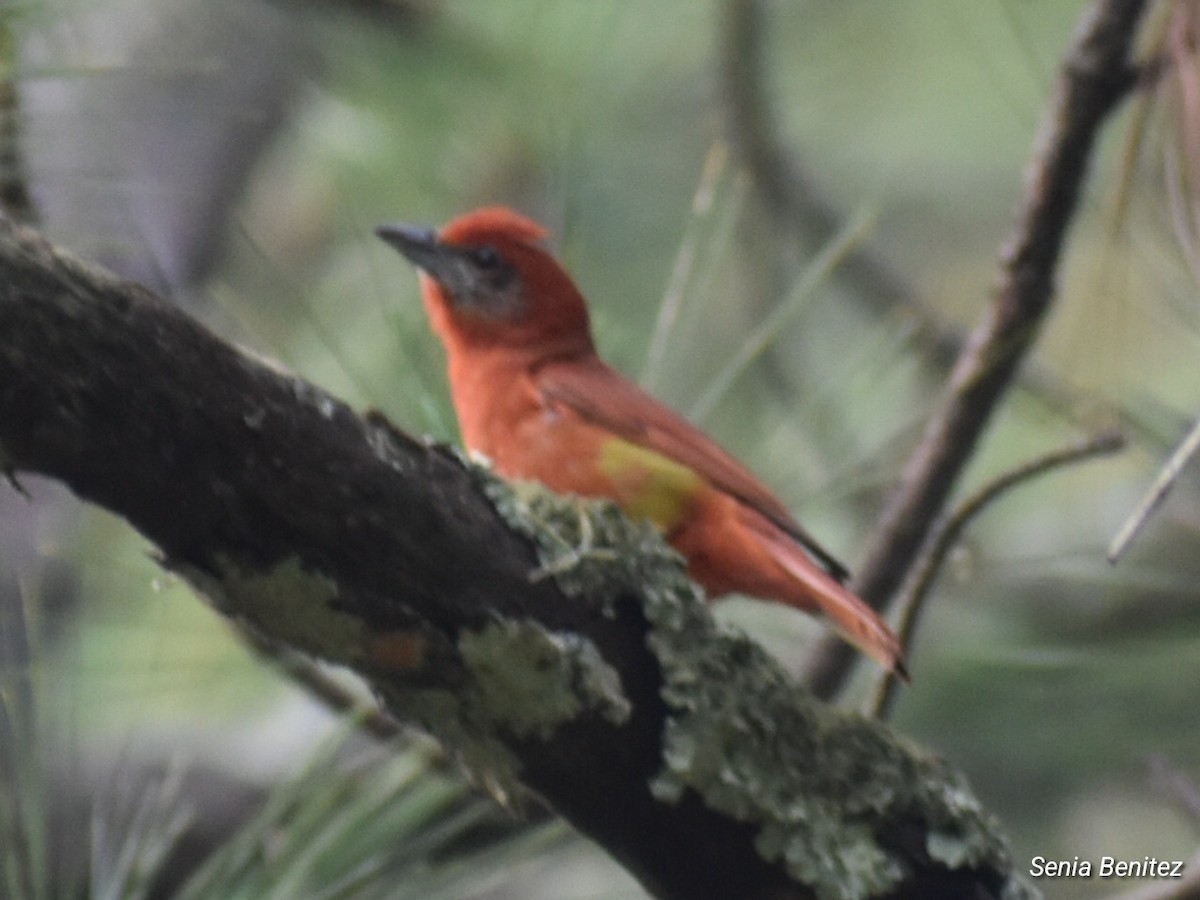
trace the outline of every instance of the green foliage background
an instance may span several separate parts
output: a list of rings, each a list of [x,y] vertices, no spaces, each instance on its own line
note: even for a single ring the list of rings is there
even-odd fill
[[[409,430],[456,439],[438,349],[425,324],[412,271],[370,233],[376,223],[400,219],[437,224],[476,205],[510,202],[552,226],[552,243],[591,301],[598,340],[608,359],[691,413],[771,311],[787,307],[786,320],[703,416],[703,425],[750,465],[853,567],[884,497],[940,391],[910,308],[879,314],[835,271],[815,280],[809,267],[825,243],[785,241],[763,210],[730,140],[719,57],[726,10],[714,0],[445,0],[395,18],[336,3],[275,3],[303,51],[301,86],[284,124],[252,171],[221,235],[218,264],[187,300],[217,330]],[[1121,154],[1135,121],[1128,107],[1108,131],[1060,281],[1061,301],[1030,366],[1060,399],[1018,390],[987,436],[961,491],[1081,435],[1118,422],[1130,428],[1131,450],[1019,488],[977,521],[941,578],[911,658],[915,682],[898,703],[895,725],[958,764],[1011,832],[1018,858],[1190,857],[1200,827],[1154,770],[1200,780],[1196,477],[1189,474],[1130,558],[1114,570],[1104,562],[1104,547],[1199,406],[1197,288],[1172,225],[1162,151],[1170,142],[1170,108],[1158,107],[1134,167]],[[770,102],[787,145],[858,234],[851,249],[884,259],[944,321],[965,328],[982,312],[1053,74],[1083,4],[934,0],[765,3]],[[183,588],[156,568],[143,543],[104,513],[56,511],[24,524],[37,540],[37,562],[0,559],[19,588],[34,632],[38,732],[99,767],[152,749],[225,766],[253,746],[265,784],[287,776],[328,728]],[[5,11],[15,42],[42,48],[17,67],[17,89],[103,87],[116,74],[161,77],[83,39],[95,17],[142,29],[186,21],[186,3],[42,0]],[[761,637],[797,671],[817,626],[789,612],[734,600],[722,614]],[[41,169],[31,140],[36,177],[129,204],[139,173]],[[42,626],[45,585],[67,571],[82,602],[51,635]],[[87,123],[56,121],[53,107],[28,107],[35,133],[86,142]],[[70,246],[102,255],[107,236],[65,219],[45,223]],[[616,873],[602,867],[582,896],[637,896]],[[1095,896],[1096,883],[1042,883],[1049,896]],[[682,300],[677,321],[656,331],[665,296]],[[21,517],[22,498],[0,490],[0,510]],[[1114,215],[1123,179],[1134,201],[1124,219]]]

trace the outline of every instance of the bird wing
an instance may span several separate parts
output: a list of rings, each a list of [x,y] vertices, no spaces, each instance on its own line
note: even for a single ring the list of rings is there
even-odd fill
[[[847,569],[800,526],[778,499],[741,464],[696,427],[593,356],[589,358],[556,359],[545,362],[533,373],[535,383],[550,408],[565,408],[587,421],[605,429],[630,442],[656,452],[690,468],[716,487],[759,513],[801,545],[840,583],[849,575]]]

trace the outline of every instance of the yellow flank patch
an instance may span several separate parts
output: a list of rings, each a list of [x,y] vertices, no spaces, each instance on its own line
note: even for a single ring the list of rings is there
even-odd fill
[[[703,478],[692,469],[656,452],[619,438],[610,438],[602,444],[598,463],[601,473],[613,483],[618,504],[629,517],[648,519],[664,532],[670,532],[687,514],[697,492],[703,484]]]

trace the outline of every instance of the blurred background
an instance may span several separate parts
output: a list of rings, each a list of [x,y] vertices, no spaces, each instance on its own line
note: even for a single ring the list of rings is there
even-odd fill
[[[549,225],[552,245],[591,302],[598,343],[609,360],[694,419],[750,465],[852,569],[860,561],[882,503],[937,398],[956,345],[984,308],[1050,86],[1084,3],[774,0],[25,0],[0,5],[4,75],[0,197],[71,250],[152,286],[229,338],[412,432],[457,440],[438,347],[425,325],[413,271],[371,231],[386,220],[438,224],[479,204],[508,203]],[[1195,3],[1157,3],[1143,45],[1157,72],[1107,129],[1060,277],[1060,300],[1034,355],[967,473],[959,499],[1019,464],[1115,425],[1131,439],[1127,451],[1017,487],[975,520],[938,581],[911,655],[914,682],[895,705],[894,725],[961,767],[1012,838],[1016,859],[1190,858],[1200,842],[1200,573],[1197,466],[1185,469],[1174,493],[1118,567],[1105,562],[1105,548],[1200,410],[1200,254],[1196,242],[1200,123],[1193,119]],[[154,561],[153,549],[120,522],[38,478],[20,478],[24,493],[0,486],[0,896],[607,898],[644,896],[615,863],[537,812],[527,826],[462,782],[453,764],[415,735],[386,753],[296,687]],[[762,639],[797,674],[821,625],[783,609],[732,599],[719,615]],[[1128,885],[1054,879],[1040,884],[1050,897],[1096,896]]]

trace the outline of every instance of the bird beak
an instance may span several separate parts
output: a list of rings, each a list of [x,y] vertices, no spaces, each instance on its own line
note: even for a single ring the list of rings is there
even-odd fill
[[[447,248],[439,243],[436,231],[427,227],[401,223],[380,225],[375,230],[376,235],[396,249],[418,268],[436,276],[440,268],[444,268],[448,257]]]
[[[428,227],[399,223],[379,226],[374,230],[378,236],[396,249],[424,274],[440,285],[449,298],[459,301],[472,295],[474,287],[474,273],[465,254],[461,248],[442,242],[435,231]]]

